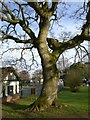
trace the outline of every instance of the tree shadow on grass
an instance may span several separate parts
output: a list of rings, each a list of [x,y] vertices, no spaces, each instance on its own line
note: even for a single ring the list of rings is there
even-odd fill
[[[27,105],[22,105],[15,102],[9,103],[11,102],[8,102],[4,103],[4,105],[10,107],[14,110],[24,110],[29,106]]]
[[[41,114],[38,113],[40,112],[29,112],[25,111],[28,106],[29,105],[22,105],[18,103],[13,102],[11,103],[7,102],[7,103],[2,104],[6,107],[4,107],[2,108],[3,112],[3,118],[34,118],[43,117],[43,115]]]

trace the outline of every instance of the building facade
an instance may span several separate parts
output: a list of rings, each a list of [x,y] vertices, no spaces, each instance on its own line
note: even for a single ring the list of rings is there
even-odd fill
[[[6,96],[18,94],[20,93],[20,82],[15,69],[11,67],[6,67],[8,68],[0,68],[0,71],[3,71],[1,72],[2,74],[0,76],[0,83],[2,86],[2,91],[0,91],[1,92],[2,92],[0,95],[1,96],[3,97]]]

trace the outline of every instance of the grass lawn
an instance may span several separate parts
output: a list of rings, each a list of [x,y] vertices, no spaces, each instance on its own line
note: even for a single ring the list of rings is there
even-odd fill
[[[15,102],[11,103],[7,103],[2,105],[2,114],[3,118],[69,118],[67,117],[71,118],[72,117],[77,118],[75,117],[80,118],[78,117],[83,118],[87,118],[88,116],[88,103],[89,99],[88,94],[88,88],[90,87],[81,87],[79,92],[75,93],[70,92],[68,88],[65,88],[59,93],[58,98],[56,101],[56,103],[58,107],[51,107],[42,112],[26,112],[24,111],[27,107],[29,105],[35,100],[37,99],[37,96],[24,96],[19,100]]]

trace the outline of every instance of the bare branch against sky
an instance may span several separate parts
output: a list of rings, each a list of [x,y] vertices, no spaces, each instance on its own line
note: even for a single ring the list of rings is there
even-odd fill
[[[77,26],[80,24],[81,27],[83,23],[83,21],[74,21],[73,17],[72,20],[72,22],[69,17],[66,16],[68,15],[64,15],[68,13],[69,16],[69,11],[71,11],[72,8],[72,12],[75,7],[75,4],[74,7],[72,5],[71,10],[70,8],[68,12],[60,14],[62,17],[61,16],[59,20],[58,18],[58,22],[55,21],[53,24],[52,28],[49,34],[48,35],[50,38],[51,36],[57,39],[60,39],[61,41],[61,37],[63,40],[65,39],[66,40],[72,38],[73,36],[74,34],[74,36],[78,33],[80,33],[80,29],[78,28],[77,30],[76,27]],[[5,55],[1,57],[6,60],[3,61],[7,61],[9,62],[5,62],[9,64],[10,62],[11,61],[6,59],[8,58],[9,59],[11,55],[13,56],[15,53],[15,57],[19,56],[17,57],[19,58],[15,60],[17,61],[21,60],[22,56],[22,53],[23,53],[24,58],[23,61],[25,58],[28,59],[27,55],[28,56],[33,56],[32,58],[34,58],[34,54],[33,54],[31,50],[31,53],[26,55],[26,51],[24,55],[24,47],[20,44],[19,45],[19,46],[13,42],[9,41],[8,44],[12,45],[13,44],[15,45],[11,48],[9,48],[9,45],[7,45],[1,47],[3,53],[1,53],[1,56],[4,52],[5,54]],[[23,39],[23,35],[24,33],[18,24],[16,28],[12,28],[11,26],[11,32],[13,32],[12,29],[14,29],[16,34],[18,37],[18,38],[17,40],[16,36],[9,36],[10,38],[16,40],[14,41],[18,43],[18,40],[19,38],[20,40],[19,42],[23,43],[27,42],[27,41],[31,43],[33,42],[29,39],[28,38],[27,34],[25,37],[24,35],[24,41]],[[67,57],[69,57],[69,58],[69,60],[73,62],[74,61],[74,57],[73,57],[72,56],[72,55],[74,56],[75,53],[74,49],[72,52],[72,50],[68,50],[69,52],[66,51],[64,55]],[[31,24],[32,30],[35,31],[36,38],[38,35],[38,30],[39,29],[35,28],[37,23],[33,24]],[[61,0],[64,2],[68,2],[66,3],[73,2],[83,2],[83,0],[78,1],[76,0],[72,1],[74,0]],[[38,61],[40,65],[41,62],[39,57],[39,60],[37,57],[38,55],[38,53],[35,54],[37,54],[35,59],[35,61],[38,59]],[[9,53],[10,50],[14,50],[14,52],[12,52],[14,54],[10,54]],[[32,48],[34,47],[32,46],[28,47],[27,46],[27,49]],[[73,35],[69,32],[70,30],[73,31]],[[18,1],[22,2],[22,0],[15,0],[18,2],[20,2]],[[59,7],[58,8],[57,12],[61,10]],[[19,3],[17,4],[20,8],[21,7]],[[62,31],[62,33],[60,37],[60,35],[60,31]],[[29,1],[31,0],[28,0],[28,2],[33,2],[31,1],[33,0]],[[21,34],[19,35],[18,35],[18,31]],[[21,52],[20,48],[21,49],[23,50],[23,52],[22,52]],[[34,50],[33,52],[35,53],[37,51]],[[10,0],[6,0],[7,3]],[[31,31],[32,35],[30,36],[33,36],[33,31],[32,33]],[[66,9],[70,7],[68,6],[67,6]],[[54,0],[53,0],[53,2],[57,2]],[[55,27],[57,29],[52,29]],[[35,65],[37,63],[35,62],[34,62]],[[65,10],[63,6],[64,12]],[[64,38],[62,37],[66,37],[67,38]],[[7,35],[4,36],[7,37]],[[8,47],[6,48],[5,46],[6,46]],[[21,48],[19,47],[20,45],[21,47]],[[72,60],[71,58],[70,60],[71,56],[72,58]],[[34,59],[32,60],[30,61],[33,61]],[[22,13],[23,15],[23,10]],[[57,17],[59,18],[59,16]],[[28,46],[28,44],[26,45]],[[20,51],[21,53],[19,53]],[[34,68],[36,68],[35,66]],[[81,3],[80,4],[81,6]],[[53,18],[52,19],[53,21]],[[52,21],[51,22],[52,24]],[[62,24],[59,24],[60,23]],[[26,41],[25,40],[26,38]],[[8,48],[8,51],[7,49]],[[13,65],[13,62],[12,63]]]

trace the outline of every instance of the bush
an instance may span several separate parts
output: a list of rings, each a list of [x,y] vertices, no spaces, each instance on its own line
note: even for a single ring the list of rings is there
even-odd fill
[[[78,70],[72,69],[74,70],[69,70],[67,75],[66,76],[66,81],[65,79],[66,83],[66,86],[69,86],[71,91],[74,92],[80,91],[79,90],[80,85],[81,87],[82,81],[82,76],[80,71]]]

